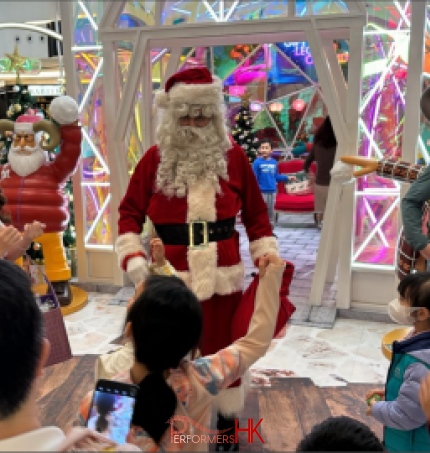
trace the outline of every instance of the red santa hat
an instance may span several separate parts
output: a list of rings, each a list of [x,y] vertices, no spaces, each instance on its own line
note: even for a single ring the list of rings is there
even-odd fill
[[[28,110],[26,113],[18,117],[14,125],[14,133],[21,133],[34,134],[33,128],[33,124],[38,122],[43,119],[43,115],[33,110]]]
[[[158,92],[155,97],[156,105],[160,108],[167,108],[170,102],[191,104],[198,105],[223,104],[222,85],[222,81],[217,77],[212,75],[206,67],[195,67],[177,73],[168,79],[165,85],[165,89]]]

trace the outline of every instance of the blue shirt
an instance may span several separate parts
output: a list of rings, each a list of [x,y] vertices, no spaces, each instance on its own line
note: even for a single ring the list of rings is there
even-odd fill
[[[260,188],[263,193],[276,193],[276,183],[281,181],[288,182],[288,176],[279,174],[278,171],[277,161],[272,158],[266,159],[259,157],[253,162],[253,170],[255,174]]]

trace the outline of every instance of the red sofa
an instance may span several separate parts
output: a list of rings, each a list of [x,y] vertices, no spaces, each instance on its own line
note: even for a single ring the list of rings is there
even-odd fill
[[[290,214],[303,214],[305,213],[314,214],[314,199],[314,194],[300,195],[291,195],[286,192],[284,181],[277,184],[277,191],[274,208],[275,212],[275,223],[277,223],[279,213]],[[302,159],[293,159],[293,160],[281,162],[278,163],[278,171],[282,174],[291,174],[303,171],[305,161]],[[315,173],[316,169],[316,165],[314,161],[309,168],[311,172]],[[316,223],[316,220],[315,214],[314,219]]]

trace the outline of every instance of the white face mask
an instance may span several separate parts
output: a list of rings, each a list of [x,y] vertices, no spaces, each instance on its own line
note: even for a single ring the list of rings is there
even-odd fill
[[[388,304],[388,313],[391,319],[395,322],[402,325],[413,325],[416,320],[416,318],[412,316],[412,313],[418,310],[423,307],[411,307],[405,306],[400,304],[400,302],[397,298],[393,300]]]

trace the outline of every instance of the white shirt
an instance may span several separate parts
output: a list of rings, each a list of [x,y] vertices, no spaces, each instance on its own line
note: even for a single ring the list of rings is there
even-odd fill
[[[62,430],[57,427],[52,426],[48,427],[44,427],[21,434],[17,436],[5,439],[0,441],[0,451],[7,451],[11,452],[15,451],[19,452],[38,451],[58,451],[58,446],[64,441],[65,436]]]

